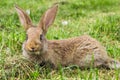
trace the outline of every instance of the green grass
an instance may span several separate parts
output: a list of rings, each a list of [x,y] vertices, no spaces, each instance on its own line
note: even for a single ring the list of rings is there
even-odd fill
[[[44,79],[59,80],[119,80],[120,78],[120,70],[116,70],[96,69],[88,69],[82,70],[78,68],[72,69],[70,67],[62,68],[58,69],[60,70],[52,70],[48,68],[42,67],[40,67],[36,64],[30,62],[22,58],[22,49],[21,51],[22,44],[25,39],[25,32],[19,21],[17,14],[15,10],[14,5],[17,4],[25,10],[30,10],[30,15],[34,23],[37,24],[41,16],[45,10],[53,4],[57,2],[61,2],[61,0],[50,0],[52,1],[46,0],[21,0],[6,0],[2,1],[0,0],[0,50],[0,80],[40,80]],[[101,44],[105,46],[107,50],[109,56],[114,58],[118,60],[120,60],[120,0],[64,0],[59,6],[59,10],[56,19],[54,23],[50,28],[46,36],[49,39],[63,39],[78,36],[80,36],[84,34],[87,34],[95,38],[99,41],[101,42]],[[68,25],[62,25],[62,21],[68,21]]]

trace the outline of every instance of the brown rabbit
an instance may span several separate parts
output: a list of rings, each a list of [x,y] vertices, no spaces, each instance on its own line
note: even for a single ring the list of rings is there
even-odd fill
[[[45,62],[49,62],[54,65],[55,69],[56,67],[57,69],[59,64],[63,66],[77,65],[78,66],[81,68],[89,68],[91,65],[92,63],[92,67],[99,67],[104,66],[111,69],[118,68],[120,68],[120,62],[114,60],[108,56],[106,51],[104,47],[96,40],[87,35],[85,35],[78,37],[68,39],[60,40],[47,40],[45,37],[46,34],[49,26],[53,23],[58,9],[58,4],[54,5],[45,12],[42,17],[38,25],[37,26],[33,25],[31,20],[29,16],[20,8],[17,6],[15,7],[16,9],[21,23],[24,27],[26,31],[27,36],[27,40],[23,43],[23,55],[29,60],[39,63]]]

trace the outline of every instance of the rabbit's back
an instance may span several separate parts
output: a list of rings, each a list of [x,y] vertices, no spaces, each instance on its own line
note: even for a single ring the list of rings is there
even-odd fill
[[[90,61],[92,57],[94,57],[98,59],[98,58],[103,56],[107,56],[107,54],[104,47],[100,45],[100,43],[96,40],[87,35],[82,36],[78,37],[62,40],[50,40],[48,46],[49,44],[48,49],[49,47],[48,51],[49,50],[48,52],[50,52],[50,58],[54,64],[60,63],[64,66],[67,66],[71,64],[78,64],[78,62],[80,63],[84,63],[86,59],[87,60],[89,60]],[[82,65],[83,67],[83,64]]]

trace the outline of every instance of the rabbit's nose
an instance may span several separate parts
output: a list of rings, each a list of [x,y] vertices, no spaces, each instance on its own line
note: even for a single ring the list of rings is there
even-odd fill
[[[34,52],[35,50],[35,48],[33,47],[31,47],[31,52]]]

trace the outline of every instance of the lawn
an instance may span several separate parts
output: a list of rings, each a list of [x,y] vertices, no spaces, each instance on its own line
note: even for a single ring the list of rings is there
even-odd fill
[[[120,0],[0,0],[0,80],[44,80],[48,79],[53,80],[119,80],[120,78],[120,69],[110,70],[93,68],[82,70],[81,69],[77,67],[73,69],[71,66],[62,68],[62,67],[57,70],[53,70],[48,67],[40,66],[34,63],[27,61],[22,55],[22,44],[25,39],[25,32],[23,26],[20,24],[17,13],[14,6],[16,4],[18,5],[26,11],[28,12],[35,25],[39,22],[40,18],[45,11],[55,3],[59,3],[59,9],[54,24],[50,27],[48,32],[46,36],[48,40],[59,39],[64,39],[82,35],[86,34],[91,36],[101,42],[102,45],[105,46],[109,56],[115,59],[120,61]],[[67,22],[67,24],[63,23]]]

